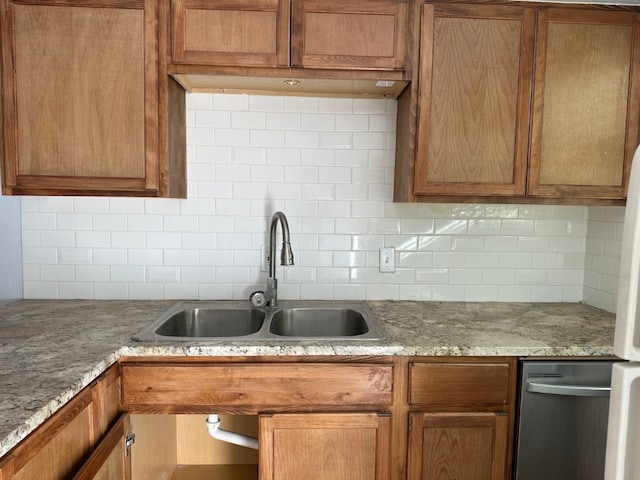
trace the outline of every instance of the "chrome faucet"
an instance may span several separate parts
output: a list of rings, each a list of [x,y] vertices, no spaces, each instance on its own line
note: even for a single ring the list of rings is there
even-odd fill
[[[278,211],[273,214],[270,226],[269,266],[269,275],[266,282],[266,290],[263,292],[259,291],[251,293],[250,302],[255,306],[269,306],[273,307],[277,305],[277,290],[276,265],[274,257],[276,238],[277,223],[280,223],[282,232],[282,248],[280,256],[280,263],[284,266],[294,265],[294,258],[290,243],[290,236],[288,222],[284,213]]]

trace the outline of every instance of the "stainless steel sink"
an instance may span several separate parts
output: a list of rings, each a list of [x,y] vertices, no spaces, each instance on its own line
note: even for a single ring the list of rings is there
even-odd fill
[[[173,306],[149,326],[131,337],[138,341],[264,341],[288,341],[315,340],[322,341],[375,340],[383,338],[371,311],[365,302],[294,301],[280,301],[278,307],[255,308],[238,301],[211,301],[201,302],[180,302]]]
[[[299,337],[351,337],[366,334],[369,328],[363,314],[355,310],[347,308],[290,308],[276,311],[272,316],[269,329],[271,333],[282,336]]]
[[[265,319],[265,312],[254,308],[223,308],[217,309],[196,307],[178,311],[172,315],[158,326],[154,333],[162,336],[193,337],[231,337],[248,335],[259,331]]]

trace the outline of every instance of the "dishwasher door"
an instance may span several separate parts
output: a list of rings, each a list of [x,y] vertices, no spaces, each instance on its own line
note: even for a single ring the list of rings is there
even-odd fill
[[[613,361],[522,361],[520,406],[516,464],[516,480],[603,480],[604,470],[611,375]]]

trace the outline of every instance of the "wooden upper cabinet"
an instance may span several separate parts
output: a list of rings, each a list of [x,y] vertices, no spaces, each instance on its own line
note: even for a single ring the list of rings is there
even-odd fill
[[[344,2],[321,0],[293,0],[291,55],[291,65],[297,67],[317,68],[401,70],[406,67],[408,6],[407,1],[397,0],[363,0]]]
[[[3,194],[111,194],[153,196],[184,196],[186,188],[184,175],[171,185],[167,154],[160,151],[160,142],[167,139],[167,133],[159,128],[168,114],[167,105],[160,102],[160,94],[167,94],[166,80],[159,75],[159,25],[157,0],[118,0],[61,2],[52,0],[1,0],[3,127]]]
[[[290,9],[289,0],[172,0],[172,62],[209,65],[264,67],[280,67],[289,65]]]
[[[416,196],[425,195],[511,196],[524,194],[526,177],[529,104],[535,15],[533,9],[519,6],[424,4],[422,14],[416,158],[413,190]]]
[[[354,0],[346,2],[328,0],[172,0],[172,63],[178,65],[234,67],[263,67],[282,68],[297,67],[327,69],[368,70],[403,70],[406,65],[408,34],[408,0]]]
[[[422,5],[420,52],[413,59],[419,62],[412,89],[404,92],[399,103],[398,151],[396,157],[396,201],[474,201],[609,204],[622,202],[625,197],[632,156],[640,138],[640,14],[626,9],[569,6],[563,7],[433,3]],[[415,142],[411,133],[415,118]]]
[[[534,103],[532,127],[531,170],[528,183],[528,195],[548,197],[625,198],[628,175],[633,154],[639,140],[640,92],[640,25],[637,13],[556,9],[540,10],[538,21]]]

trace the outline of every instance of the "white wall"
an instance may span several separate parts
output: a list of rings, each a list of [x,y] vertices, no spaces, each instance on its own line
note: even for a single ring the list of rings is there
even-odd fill
[[[283,210],[289,219],[296,266],[278,268],[279,298],[464,300],[485,301],[582,301],[587,237],[587,207],[568,206],[411,204],[392,204],[396,101],[196,94],[187,98],[189,199],[169,199],[53,197],[23,197],[22,209],[25,298],[213,299],[228,298],[244,299],[263,284],[267,274],[260,271],[260,246],[268,243],[268,222],[273,211]],[[378,250],[382,245],[396,247],[397,273],[378,273]]]
[[[23,277],[22,272],[21,227],[21,218],[20,197],[9,197],[0,195],[0,304],[5,303],[9,300],[13,300],[22,298]]]
[[[625,207],[589,207],[588,231],[585,268],[584,291],[584,302],[614,313],[617,306],[617,294],[619,277],[623,224]]]

